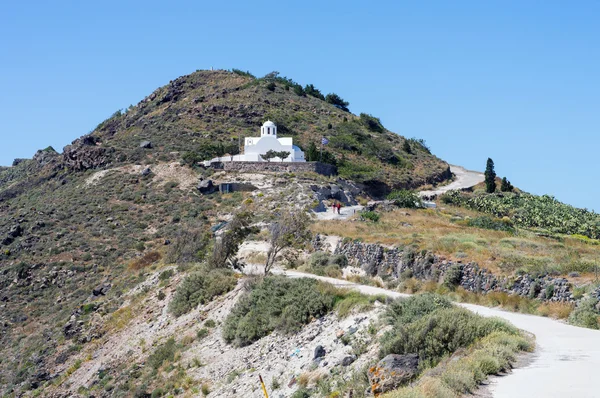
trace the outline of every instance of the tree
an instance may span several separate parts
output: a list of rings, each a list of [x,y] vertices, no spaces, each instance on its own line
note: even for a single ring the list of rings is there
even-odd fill
[[[268,162],[270,162],[270,160],[278,156],[276,151],[272,150],[268,150],[265,154],[260,155],[262,158]]]
[[[514,188],[512,184],[510,182],[506,177],[503,177],[501,184],[501,191],[504,192],[512,192]]]
[[[411,146],[410,145],[409,140],[405,139],[403,145],[403,149],[405,153],[411,154],[412,152]]]
[[[316,145],[312,140],[309,144],[305,153],[307,161],[318,161],[319,159],[319,151]]]
[[[250,234],[258,232],[257,227],[251,226],[253,218],[251,211],[240,211],[234,215],[232,219],[226,227],[221,235],[216,240],[213,248],[213,252],[209,262],[210,268],[224,268],[229,267],[239,269],[244,266],[236,257],[239,247]]]
[[[305,93],[309,95],[322,100],[325,100],[325,96],[316,88],[311,84],[307,84],[304,89]]]
[[[274,215],[273,219],[278,220],[269,225],[269,240],[270,246],[267,255],[264,271],[266,276],[269,273],[277,257],[283,250],[290,249],[298,249],[302,247],[304,243],[310,240],[311,234],[308,228],[310,220],[305,211],[297,210]]]
[[[345,101],[335,93],[329,93],[325,98],[326,102],[327,102],[344,111],[349,112],[348,105],[349,107],[349,102]]]
[[[289,156],[291,152],[287,151],[275,151],[276,157],[280,158],[281,162],[282,162]]]
[[[276,87],[276,85],[273,81],[269,82],[266,86],[266,88],[270,91],[274,91]]]
[[[485,178],[486,192],[489,193],[494,193],[496,189],[496,174],[494,168],[494,163],[492,159],[488,158],[486,166],[485,174]]]
[[[293,87],[294,91],[295,94],[299,96],[306,96],[306,94],[304,90],[301,85],[297,84],[296,83]]]

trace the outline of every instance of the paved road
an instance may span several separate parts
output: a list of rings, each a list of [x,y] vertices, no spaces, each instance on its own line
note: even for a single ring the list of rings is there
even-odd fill
[[[490,380],[489,393],[496,398],[525,398],[548,397],[575,398],[600,397],[600,377],[596,374],[600,368],[600,331],[576,327],[548,318],[515,313],[469,304],[458,304],[483,316],[494,316],[505,319],[517,327],[536,335],[536,349],[530,362],[521,368],[514,369],[509,376],[495,377]],[[395,298],[409,295],[370,286],[355,284],[351,282],[292,271],[275,271],[293,278],[308,277],[325,281],[340,286],[351,288],[366,294],[380,294]]]
[[[440,195],[448,191],[453,190],[468,188],[472,187],[484,181],[484,175],[483,173],[467,170],[460,166],[451,165],[450,168],[451,172],[455,175],[455,180],[448,185],[442,186],[433,190],[423,191],[420,192],[421,196],[425,196]]]

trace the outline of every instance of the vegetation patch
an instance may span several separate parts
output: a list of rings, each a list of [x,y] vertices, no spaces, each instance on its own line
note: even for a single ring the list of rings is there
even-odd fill
[[[532,350],[532,343],[515,328],[502,320],[494,318],[484,318],[465,309],[453,306],[446,298],[431,294],[423,294],[394,302],[389,306],[385,316],[387,321],[393,328],[381,337],[380,357],[390,354],[418,354],[420,370],[437,367],[427,373],[412,387],[407,387],[390,393],[385,397],[452,397],[471,392],[490,375],[509,369],[518,352]],[[457,351],[467,349],[467,353],[456,356]],[[452,360],[444,359],[453,356]]]
[[[295,279],[290,279],[280,276],[269,276],[253,282],[249,287],[250,291],[240,299],[224,322],[223,331],[223,336],[225,340],[238,346],[246,346],[276,330],[286,333],[296,332],[313,319],[321,317],[337,308],[342,316],[348,314],[353,308],[366,309],[378,298],[365,296],[355,292],[337,288],[331,285],[307,278]]]
[[[600,238],[600,215],[592,211],[577,208],[560,202],[553,197],[547,195],[539,196],[523,193],[516,193],[506,192],[502,193],[473,195],[456,191],[450,191],[441,198],[444,203],[465,207],[493,215],[500,218],[507,217],[517,225],[529,228],[540,228],[554,233],[583,235],[595,239]]]
[[[180,316],[188,312],[200,304],[204,304],[211,301],[215,297],[226,293],[232,290],[237,284],[237,280],[232,271],[228,269],[213,269],[206,271],[201,271],[193,273],[186,278],[177,289],[173,299],[169,306],[169,310],[176,316]]]

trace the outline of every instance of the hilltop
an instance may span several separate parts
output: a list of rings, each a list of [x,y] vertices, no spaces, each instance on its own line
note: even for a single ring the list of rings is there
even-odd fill
[[[129,290],[147,278],[145,267],[156,262],[182,264],[199,261],[210,248],[215,226],[223,225],[240,206],[252,207],[260,222],[281,206],[309,208],[319,204],[342,186],[343,198],[352,202],[381,196],[397,187],[416,187],[450,178],[448,164],[432,155],[422,141],[402,137],[385,129],[376,117],[350,114],[340,97],[330,103],[314,87],[307,92],[292,81],[274,76],[258,79],[242,72],[199,71],[172,81],[125,111],[119,111],[60,152],[51,147],[40,150],[30,159],[15,159],[13,166],[0,168],[0,342],[4,359],[0,363],[0,384],[8,388],[1,392],[33,390],[67,371],[81,346],[96,340],[111,330],[105,323],[128,299]],[[257,135],[261,123],[268,118],[278,123],[280,136],[291,136],[315,161],[314,145],[325,135],[330,141],[323,152],[323,161],[337,166],[341,180],[303,173],[241,176],[199,168],[198,161],[237,151],[240,137]],[[199,180],[244,181],[258,187],[259,191],[205,196],[196,188]]]

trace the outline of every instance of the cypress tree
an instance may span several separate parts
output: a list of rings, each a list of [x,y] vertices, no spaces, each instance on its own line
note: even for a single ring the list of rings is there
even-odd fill
[[[494,168],[494,163],[492,159],[488,157],[485,173],[485,178],[486,192],[489,193],[494,193],[496,189],[496,184],[495,180],[496,178],[496,174]]]
[[[512,185],[509,180],[505,177],[503,177],[501,185],[501,191],[504,192],[512,192],[514,187]]]
[[[307,162],[308,161],[318,161],[319,159],[319,151],[317,147],[313,141],[311,141],[308,146],[307,150],[305,152]]]

